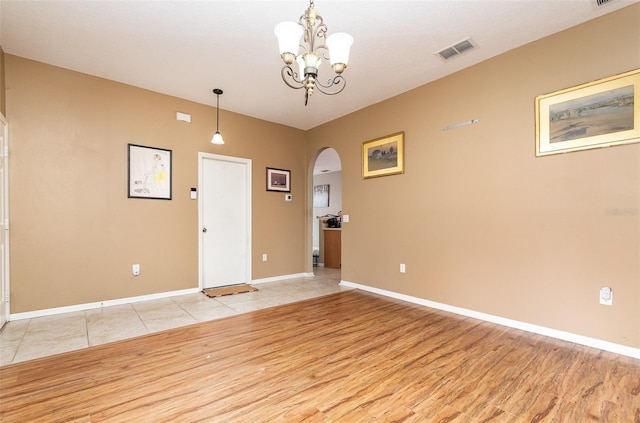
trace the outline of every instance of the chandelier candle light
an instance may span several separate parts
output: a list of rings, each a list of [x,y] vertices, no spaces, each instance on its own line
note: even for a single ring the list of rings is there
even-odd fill
[[[314,1],[310,0],[310,6],[299,19],[299,22],[281,22],[276,26],[274,31],[277,37],[281,56],[285,64],[281,71],[282,80],[290,87],[296,89],[305,88],[305,107],[315,88],[326,95],[334,95],[343,91],[346,85],[346,81],[342,74],[347,66],[350,48],[353,42],[353,37],[345,33],[336,33],[326,37],[327,28],[314,6]],[[328,80],[325,85],[317,78],[322,58],[329,61],[336,75]],[[299,72],[294,71],[291,65],[295,62],[299,65]],[[303,35],[304,44],[300,44],[300,40]],[[322,57],[317,51],[324,51]],[[317,42],[324,42],[323,44],[316,46]],[[302,52],[298,53],[301,47]]]

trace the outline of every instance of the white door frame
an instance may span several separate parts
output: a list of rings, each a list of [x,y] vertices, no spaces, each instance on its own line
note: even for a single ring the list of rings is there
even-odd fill
[[[8,123],[4,116],[0,113],[0,121],[4,126],[4,132],[0,134],[3,138],[3,151],[0,151],[0,158],[3,162],[4,182],[2,189],[2,194],[4,197],[2,202],[4,209],[2,213],[4,221],[0,222],[0,230],[5,231],[4,238],[4,254],[0,259],[3,263],[2,270],[2,275],[0,275],[0,283],[2,286],[0,300],[4,305],[4,315],[0,316],[0,327],[10,319],[10,273],[9,269],[10,261],[9,226],[9,151],[8,128]]]
[[[248,256],[246,262],[246,275],[249,280],[245,281],[247,283],[251,282],[252,274],[252,183],[251,175],[252,163],[251,159],[229,156],[200,152],[198,154],[198,229],[199,251],[199,290],[203,289],[204,285],[203,275],[204,263],[203,238],[202,236],[203,222],[203,206],[202,197],[203,178],[203,160],[217,160],[244,164],[246,171],[246,185],[245,189],[246,195],[246,220],[247,246]]]

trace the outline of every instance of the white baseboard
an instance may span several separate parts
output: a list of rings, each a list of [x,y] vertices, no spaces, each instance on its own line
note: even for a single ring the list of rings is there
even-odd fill
[[[11,313],[8,320],[13,321],[73,312],[89,310],[98,308],[139,302],[157,299],[165,298],[201,292],[200,288],[188,288],[190,289],[179,290],[138,296],[80,304],[18,313]],[[313,277],[314,273],[299,273],[295,274],[266,278],[253,280],[251,283],[256,284],[304,277]]]
[[[636,358],[640,358],[640,349],[614,343],[554,329],[509,319],[484,313],[436,302],[420,298],[381,289],[347,281],[341,280],[340,284],[346,286],[413,303],[481,320],[554,338],[627,356]]]
[[[72,312],[89,310],[98,308],[139,302],[157,299],[166,298],[200,292],[199,288],[188,288],[190,289],[179,290],[145,295],[118,299],[73,305],[18,313],[10,313],[10,321],[26,319],[53,315]]]
[[[252,280],[251,283],[256,284],[271,282],[279,281],[298,278],[307,277],[313,277],[314,275],[312,272],[310,273],[300,273],[280,276],[272,277],[257,279]]]

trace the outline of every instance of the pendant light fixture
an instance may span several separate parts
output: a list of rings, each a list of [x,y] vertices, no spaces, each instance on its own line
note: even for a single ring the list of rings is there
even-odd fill
[[[224,93],[221,89],[215,88],[217,89],[213,89],[213,93],[216,94],[217,98],[216,113],[216,131],[211,140],[212,145],[213,144],[220,145],[225,144],[225,143],[222,136],[219,131],[219,96]]]
[[[305,88],[305,107],[315,88],[326,95],[334,95],[343,91],[346,85],[346,81],[342,74],[347,66],[350,48],[353,42],[353,37],[345,33],[336,33],[327,37],[327,27],[314,5],[314,1],[310,0],[309,6],[297,22],[282,22],[276,26],[274,31],[278,39],[279,49],[284,65],[281,71],[282,78],[286,85],[295,89]],[[328,60],[335,74],[324,84],[320,81],[319,70],[321,59]],[[296,72],[292,66],[296,62],[300,71]],[[322,43],[324,44],[316,45],[316,41]],[[301,38],[304,44],[300,44]]]

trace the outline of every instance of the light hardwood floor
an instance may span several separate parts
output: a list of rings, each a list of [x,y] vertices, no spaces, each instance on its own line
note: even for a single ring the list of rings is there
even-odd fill
[[[640,360],[633,359],[359,291],[351,290],[297,303],[289,304],[21,363],[0,367],[0,421],[7,422],[457,422],[640,422]]]
[[[313,269],[315,275],[256,284],[258,291],[235,295],[212,298],[196,293],[86,310],[28,319],[10,321],[0,331],[0,365],[10,364],[126,339],[138,336],[253,311],[308,299],[350,289],[340,285],[340,270],[319,267]]]

